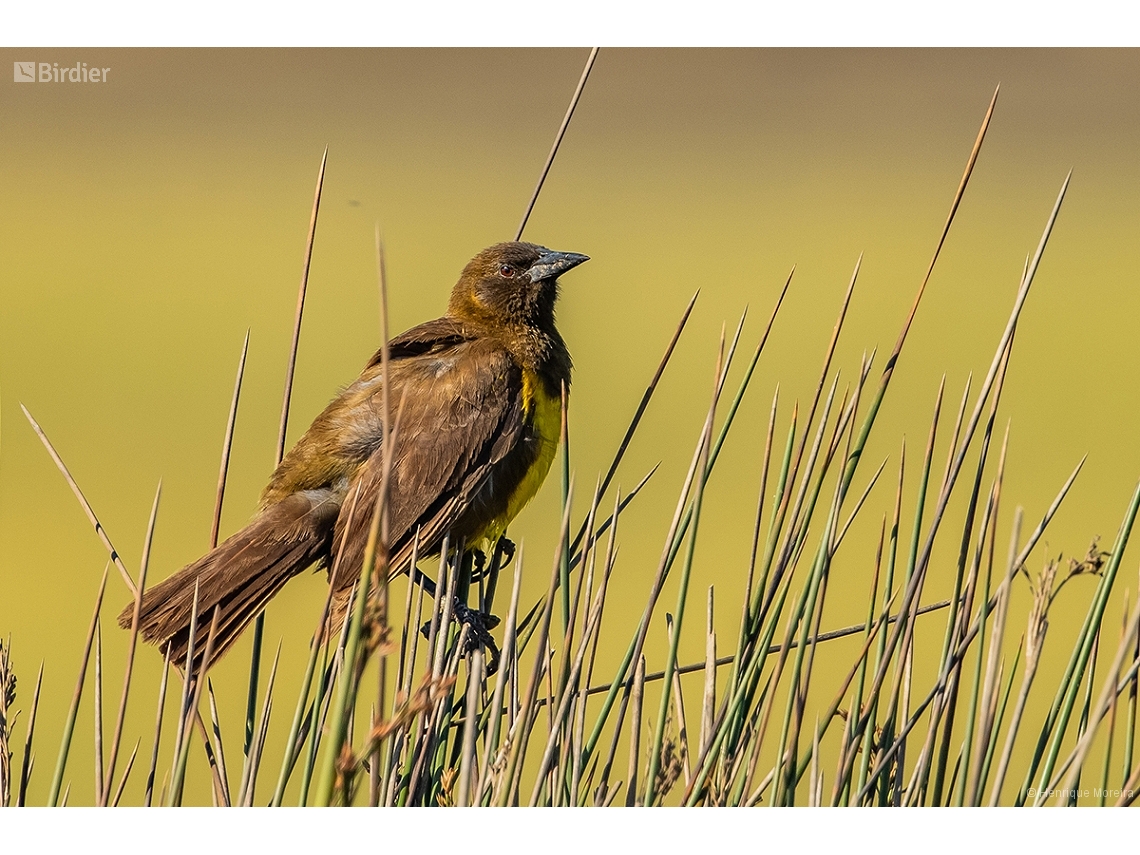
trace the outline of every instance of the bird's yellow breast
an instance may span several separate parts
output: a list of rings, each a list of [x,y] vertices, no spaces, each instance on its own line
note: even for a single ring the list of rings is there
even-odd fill
[[[491,544],[501,536],[510,522],[535,495],[545,479],[557,451],[561,430],[561,402],[559,398],[549,394],[543,382],[533,370],[524,369],[522,379],[522,397],[524,414],[539,445],[536,457],[508,499],[506,510],[489,524],[483,536]]]

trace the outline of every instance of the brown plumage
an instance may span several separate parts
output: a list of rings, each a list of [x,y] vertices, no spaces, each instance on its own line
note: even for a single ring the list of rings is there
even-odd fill
[[[389,343],[389,398],[392,417],[403,402],[392,458],[388,511],[391,574],[408,571],[417,529],[420,556],[436,555],[446,534],[469,549],[498,536],[543,480],[558,442],[558,403],[563,383],[569,388],[571,359],[553,321],[558,275],[588,259],[584,255],[554,252],[533,244],[516,242],[494,245],[471,259],[453,290],[446,315],[398,335]],[[145,593],[139,622],[144,639],[159,644],[170,643],[173,662],[185,660],[196,582],[198,586],[198,650],[204,646],[213,611],[219,607],[213,658],[223,653],[289,579],[313,565],[336,570],[332,632],[343,623],[348,594],[361,569],[372,513],[381,485],[384,428],[382,355],[377,351],[358,378],[326,407],[273,473],[251,522],[210,552]],[[133,604],[119,615],[120,626],[131,627]],[[349,520],[352,495],[357,505]]]

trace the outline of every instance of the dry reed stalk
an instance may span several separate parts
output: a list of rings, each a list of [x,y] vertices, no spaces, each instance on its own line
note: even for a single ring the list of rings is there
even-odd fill
[[[152,544],[162,486],[160,479],[154,498],[145,536],[139,574],[138,587],[135,597],[122,691],[104,780],[102,785],[99,806],[106,806],[108,796],[111,790],[119,751],[134,663],[139,631],[139,621],[149,565],[150,552]]]
[[[80,668],[64,728],[59,752],[47,803],[51,808],[57,804],[69,753],[79,706],[81,699],[87,670],[110,566],[109,561],[105,566],[97,593],[96,600],[86,637]]]
[[[21,409],[79,502],[99,538],[108,552],[111,561],[119,571],[132,596],[137,595],[137,587],[123,563],[118,552],[111,542],[109,536],[98,519],[89,503],[60,456],[38,423],[22,403]]]

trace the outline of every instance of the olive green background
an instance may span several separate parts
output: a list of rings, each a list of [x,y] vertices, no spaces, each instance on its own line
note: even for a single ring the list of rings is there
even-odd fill
[[[795,401],[809,401],[843,292],[860,252],[864,262],[835,364],[845,385],[865,352],[877,347],[876,379],[923,276],[993,87],[1002,89],[988,139],[901,360],[855,488],[889,457],[886,472],[835,563],[823,624],[827,628],[862,622],[880,519],[892,506],[900,442],[905,435],[912,477],[925,442],[936,388],[946,374],[948,423],[970,372],[985,374],[1021,275],[1068,169],[1074,178],[1019,328],[999,424],[1012,420],[998,544],[1002,556],[1016,505],[1034,525],[1082,454],[1089,460],[1047,536],[1049,553],[1081,554],[1096,533],[1110,543],[1140,471],[1137,339],[1140,272],[1140,52],[1125,50],[602,50],[525,237],[593,260],[565,277],[558,321],[576,362],[569,428],[580,518],[690,295],[701,291],[691,323],[618,477],[627,490],[660,460],[663,466],[625,516],[598,674],[607,675],[636,625],[707,404],[721,327],[749,311],[741,348],[751,352],[789,269],[798,265],[787,300],[711,484],[702,524],[683,660],[703,657],[703,590],[715,583],[722,650],[735,638],[768,410],[780,383],[779,437]],[[31,802],[44,801],[105,551],[18,407],[25,403],[55,444],[134,573],[155,488],[164,484],[150,569],[155,581],[202,554],[208,541],[220,450],[241,341],[248,327],[251,341],[223,522],[223,536],[244,524],[272,467],[288,348],[316,170],[326,143],[329,159],[298,361],[289,437],[293,440],[379,345],[373,228],[379,223],[387,247],[392,332],[439,315],[464,262],[485,245],[512,237],[587,54],[585,50],[121,50],[41,48],[0,50],[0,545],[0,636],[10,637],[25,710],[41,659],[45,664]],[[292,583],[267,611],[268,655],[282,638],[278,696],[257,800],[268,800],[323,586],[309,574]],[[559,513],[555,473],[510,530],[525,551],[525,600],[545,589]],[[141,799],[161,661],[150,646],[139,654],[123,749],[144,740],[125,801]],[[1078,579],[1058,600],[1033,703],[1050,697],[1094,583]],[[250,644],[244,639],[214,672],[235,776]],[[104,611],[105,717],[114,722],[127,637],[112,622],[128,593],[112,569]],[[111,67],[106,84],[14,84],[6,74],[12,60]],[[70,764],[71,803],[91,803],[91,696],[89,684]],[[957,542],[947,528],[923,600],[949,594]],[[817,665],[823,701],[858,649],[836,641]],[[943,625],[933,616],[916,652],[921,667],[937,654]],[[1010,620],[1010,656],[1023,626],[1028,589],[1019,581]],[[1136,553],[1128,553],[1110,615],[1118,615],[1123,588],[1136,589]],[[189,797],[208,804],[207,776],[195,755]],[[672,580],[662,596],[656,642],[677,594]],[[1024,748],[1042,713],[1034,706],[1018,747]],[[936,477],[945,462],[947,423],[935,454]],[[904,499],[904,531],[910,528],[913,476]],[[660,643],[649,651],[651,671],[664,655]]]

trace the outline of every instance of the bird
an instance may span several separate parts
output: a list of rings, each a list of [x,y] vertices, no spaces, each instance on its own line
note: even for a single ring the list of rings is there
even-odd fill
[[[412,558],[438,555],[446,538],[471,554],[494,544],[543,483],[559,444],[564,390],[569,390],[572,360],[554,321],[560,275],[590,259],[585,255],[514,240],[490,246],[470,259],[452,290],[445,315],[407,330],[389,341],[386,373],[382,346],[368,361],[359,377],[336,395],[273,471],[250,522],[215,548],[142,594],[137,627],[144,640],[166,648],[173,663],[186,659],[197,597],[195,672],[200,667],[205,639],[217,612],[211,661],[215,663],[288,581],[310,567],[329,571],[332,602],[326,633],[338,632],[345,619],[353,584],[359,577],[383,475],[386,437],[392,435],[387,496],[389,575],[413,571]],[[133,627],[135,604],[131,602],[117,618],[126,630]],[[385,373],[394,435],[386,432],[384,400]]]

